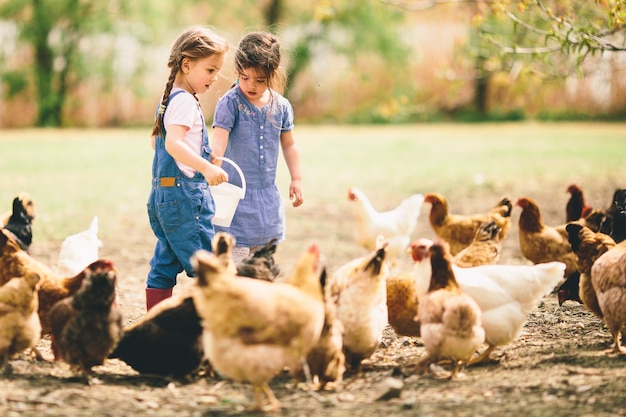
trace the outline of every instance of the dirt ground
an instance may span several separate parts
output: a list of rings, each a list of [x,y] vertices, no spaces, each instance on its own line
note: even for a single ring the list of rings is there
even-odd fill
[[[281,415],[295,417],[317,415],[379,417],[383,415],[461,416],[605,416],[626,415],[626,358],[604,354],[612,341],[607,328],[581,305],[571,302],[559,307],[555,295],[551,294],[531,313],[523,334],[518,340],[495,351],[498,362],[466,369],[464,378],[445,382],[430,375],[416,376],[407,371],[407,366],[426,354],[420,338],[398,337],[388,328],[381,346],[366,364],[363,375],[347,375],[343,384],[335,391],[309,392],[304,384],[296,384],[285,374],[277,376],[270,385],[283,405]],[[185,380],[169,380],[139,374],[118,360],[110,360],[103,366],[94,368],[98,378],[89,385],[76,379],[64,363],[38,362],[24,354],[12,361],[13,374],[0,378],[0,415],[7,417],[20,416],[180,416],[247,415],[252,393],[251,386],[201,374]],[[334,207],[311,207],[299,209],[296,217],[288,210],[288,224],[292,225],[288,240],[278,248],[277,260],[286,271],[296,255],[313,239],[318,239],[327,267],[331,270],[361,253],[351,240],[350,222]],[[114,261],[119,272],[119,302],[128,325],[144,313],[144,281],[154,239],[144,222],[127,222],[123,235],[105,241],[100,255]],[[517,248],[517,208],[511,233],[505,240],[501,263],[523,263]],[[61,242],[39,242],[35,240],[32,250],[34,256],[49,264],[53,264]],[[432,237],[424,205],[416,235]],[[550,209],[555,220],[563,211],[562,200],[557,200]],[[385,395],[390,380],[402,386],[396,395]],[[38,344],[46,358],[52,358],[47,337]],[[315,218],[319,226],[313,228],[301,220]],[[181,276],[178,288],[188,285],[192,280]],[[482,202],[468,201],[467,207],[480,207]],[[546,193],[545,201],[552,201]]]

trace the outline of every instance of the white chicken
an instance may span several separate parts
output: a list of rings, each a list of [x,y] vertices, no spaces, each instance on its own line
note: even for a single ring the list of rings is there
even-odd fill
[[[469,362],[476,363],[487,360],[495,347],[508,344],[519,336],[529,314],[538,304],[542,297],[550,293],[562,278],[565,268],[565,263],[555,261],[533,265],[485,265],[467,268],[453,266],[454,274],[461,290],[471,296],[480,307],[482,314],[482,323],[486,333],[485,340],[489,347],[478,356]],[[431,277],[431,269],[429,249],[433,242],[428,239],[420,238],[411,243],[410,248],[415,265],[413,271],[419,300],[428,290]]]
[[[392,210],[380,212],[375,209],[363,192],[352,186],[348,191],[348,200],[353,202],[353,215],[355,223],[354,235],[357,243],[368,251],[376,249],[376,240],[379,235],[383,235],[388,242],[387,253],[388,260],[393,265],[397,256],[405,252],[411,240],[411,235],[416,227],[424,198],[423,194],[414,194],[406,198]]]
[[[365,256],[353,260],[337,269],[331,277],[329,284],[329,289],[331,296],[337,307],[337,316],[344,326],[343,342],[346,364],[349,368],[358,368],[362,360],[370,357],[380,344],[388,319],[386,287],[386,279],[389,269],[385,261],[386,257],[386,246],[384,242],[380,248]]]
[[[99,259],[99,248],[103,245],[98,236],[98,217],[94,216],[89,228],[76,234],[66,237],[62,244],[57,263],[57,272],[63,276],[75,276],[92,263]]]

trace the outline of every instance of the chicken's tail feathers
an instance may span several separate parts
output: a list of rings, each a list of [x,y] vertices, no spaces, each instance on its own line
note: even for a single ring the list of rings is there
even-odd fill
[[[94,215],[94,216],[91,222],[89,229],[88,229],[94,236],[97,235],[98,231],[99,224],[99,220],[97,215]]]
[[[503,217],[510,217],[512,213],[513,205],[512,201],[509,197],[505,196],[495,205],[494,209],[497,209]]]
[[[424,202],[425,198],[423,194],[418,193],[410,196],[405,199],[401,204],[405,204],[412,208],[411,209],[419,211]]]
[[[551,261],[553,262],[548,262],[535,265],[540,269],[554,274],[563,276],[566,267],[565,263],[558,261]]]
[[[563,279],[566,267],[565,263],[557,261],[538,264],[534,266],[539,273],[538,276],[540,282],[538,289],[542,296],[551,293],[559,282]]]
[[[388,243],[389,242],[385,241],[374,251],[373,255],[365,267],[366,270],[371,268],[372,276],[376,276],[380,275],[383,270],[385,260],[387,253],[387,249]]]
[[[200,249],[191,256],[190,261],[197,275],[197,281],[200,286],[205,287],[209,287],[213,284],[212,280],[220,278],[222,272],[229,272],[228,266],[212,253],[204,249]],[[233,277],[236,273],[232,273]]]

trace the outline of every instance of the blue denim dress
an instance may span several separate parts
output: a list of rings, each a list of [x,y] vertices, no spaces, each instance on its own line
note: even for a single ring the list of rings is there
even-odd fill
[[[150,269],[147,279],[147,288],[169,289],[175,287],[177,274],[184,270],[188,276],[195,276],[190,261],[191,256],[199,249],[211,250],[211,240],[215,233],[212,223],[212,219],[215,213],[215,204],[204,176],[198,172],[191,178],[184,175],[177,166],[175,161],[165,149],[165,134],[161,137],[155,138],[155,149],[152,170],[152,186],[147,205],[148,214],[151,227],[158,240],[150,264]],[[203,127],[202,158],[209,160],[211,151],[206,127]],[[184,91],[177,91],[170,95],[170,99]],[[198,111],[202,114],[198,104]]]
[[[224,156],[236,162],[244,174],[246,181],[246,195],[239,202],[230,227],[215,226],[216,231],[226,231],[236,238],[236,246],[251,247],[264,245],[274,238],[284,241],[285,227],[284,208],[278,188],[275,183],[280,144],[280,136],[283,131],[293,130],[293,109],[288,100],[272,90],[273,98],[269,104],[260,109],[249,102],[241,91],[238,85],[230,89],[218,102],[215,111],[213,127],[217,126],[229,131],[229,141]],[[229,174],[229,181],[237,185],[241,185],[238,172],[229,164],[225,163],[221,166]]]

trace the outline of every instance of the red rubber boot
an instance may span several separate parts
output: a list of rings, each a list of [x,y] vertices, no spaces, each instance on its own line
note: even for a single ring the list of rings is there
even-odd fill
[[[162,301],[172,296],[173,289],[146,288],[146,310],[148,311],[157,304]]]

